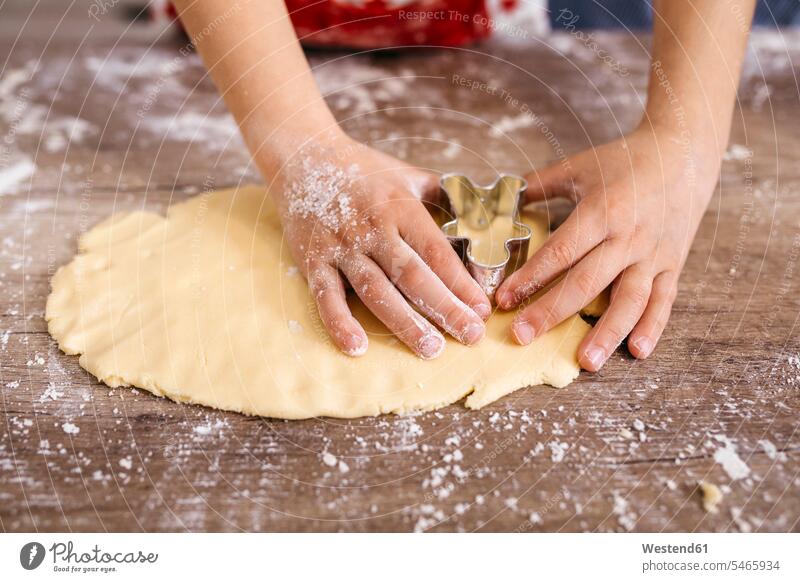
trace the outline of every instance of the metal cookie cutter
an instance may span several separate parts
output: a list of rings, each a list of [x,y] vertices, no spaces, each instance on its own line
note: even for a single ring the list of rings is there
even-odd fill
[[[531,229],[519,220],[519,210],[527,182],[519,176],[502,174],[491,185],[484,187],[476,185],[467,176],[456,174],[444,174],[441,179],[441,204],[451,219],[440,227],[463,260],[469,272],[491,299],[504,278],[523,264],[527,258]]]

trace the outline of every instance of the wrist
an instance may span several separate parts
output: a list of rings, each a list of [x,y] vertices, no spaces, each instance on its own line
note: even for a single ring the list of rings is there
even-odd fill
[[[691,116],[682,109],[666,116],[662,111],[653,112],[647,111],[636,130],[650,131],[660,140],[668,140],[677,141],[693,151],[696,157],[701,158],[709,162],[719,163],[726,150],[730,128],[729,124],[723,123],[709,116]]]
[[[306,120],[296,123],[276,123],[263,120],[255,120],[243,127],[242,132],[255,161],[267,181],[275,179],[291,161],[305,152],[314,151],[332,151],[344,147],[352,141],[336,123],[332,116],[328,121],[322,118],[310,123]]]
[[[312,132],[288,133],[277,136],[269,147],[263,149],[255,160],[262,174],[269,186],[268,192],[281,209],[288,198],[297,193],[298,187],[307,192],[323,186],[316,182],[329,180],[337,181],[343,169],[351,165],[357,151],[365,146],[346,135],[338,126]]]
[[[667,123],[646,115],[634,132],[648,134],[652,137],[660,151],[686,160],[690,160],[705,172],[716,173],[721,165],[722,157],[727,146],[726,142],[721,143],[713,129],[701,123],[691,124],[686,121],[679,123]]]

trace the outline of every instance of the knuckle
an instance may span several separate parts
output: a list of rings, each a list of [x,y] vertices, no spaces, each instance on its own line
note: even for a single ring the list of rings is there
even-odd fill
[[[443,311],[445,319],[454,327],[459,328],[464,328],[472,322],[471,310],[464,304],[455,297],[446,297],[443,303],[441,311]]]
[[[643,224],[639,222],[635,222],[630,229],[628,236],[629,240],[633,242],[645,242],[647,230]]]
[[[548,264],[556,266],[568,266],[573,263],[575,255],[574,244],[571,242],[563,240],[558,240],[552,242],[548,247],[546,258]]]
[[[627,293],[628,300],[639,310],[643,310],[647,304],[650,296],[650,285],[637,285],[630,288]]]
[[[413,347],[423,338],[435,333],[435,328],[420,314],[413,310],[408,313],[407,317],[399,317],[394,331],[401,340]]]
[[[453,255],[453,250],[449,242],[439,240],[432,242],[425,246],[423,260],[429,265],[436,266],[443,265],[451,259]]]
[[[388,259],[388,277],[393,283],[406,282],[415,269],[409,253],[403,251],[401,246],[395,244],[389,254]]]
[[[410,254],[400,254],[402,255],[392,256],[389,267],[389,279],[395,284],[403,288],[410,290],[418,289],[425,284],[425,272]]]
[[[351,269],[350,277],[349,278],[353,287],[358,290],[366,290],[376,279],[376,275],[370,268],[362,263],[358,263],[355,267]]]
[[[325,293],[333,287],[333,283],[330,277],[327,276],[323,270],[314,270],[309,274],[308,281],[309,288],[316,301],[319,301]]]
[[[627,334],[627,331],[622,328],[618,323],[607,323],[598,331],[602,332],[603,337],[607,339],[607,345],[617,347]]]
[[[575,284],[584,296],[594,296],[598,292],[599,286],[598,278],[597,274],[591,271],[581,270],[574,274],[574,282]]]

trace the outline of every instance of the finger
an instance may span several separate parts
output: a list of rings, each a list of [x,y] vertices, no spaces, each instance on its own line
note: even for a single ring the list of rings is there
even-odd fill
[[[438,357],[444,349],[445,343],[444,337],[435,327],[409,305],[378,265],[366,256],[360,255],[346,259],[341,266],[342,271],[364,304],[384,325],[416,354],[423,359],[432,359]]]
[[[643,315],[630,334],[628,341],[628,346],[632,355],[640,360],[646,358],[651,354],[660,338],[668,321],[677,291],[677,284],[678,274],[672,271],[665,271],[658,275],[654,280],[651,294]]]
[[[568,197],[570,193],[574,190],[574,186],[572,182],[572,173],[566,163],[562,160],[549,165],[543,168],[535,170],[526,176],[528,187],[525,192],[525,202],[527,203],[561,197]]]
[[[626,268],[615,283],[610,305],[594,327],[585,337],[578,349],[578,360],[582,368],[591,371],[598,371],[614,351],[631,331],[642,315],[647,305],[652,287],[652,276],[649,269],[640,264]]]
[[[509,276],[501,285],[496,294],[497,304],[504,309],[511,309],[517,306],[528,297],[554,280],[561,274],[582,259],[604,240],[607,231],[605,217],[590,211],[589,207],[579,204],[564,222],[521,268]]]
[[[446,237],[430,216],[424,210],[416,219],[401,225],[400,234],[406,242],[410,245],[450,291],[484,320],[491,316],[491,303],[485,293],[470,274]]]
[[[345,290],[343,282],[337,270],[329,265],[322,264],[313,268],[308,277],[309,287],[318,309],[322,323],[337,347],[346,354],[352,356],[360,356],[366,352],[368,345],[368,338],[362,326],[353,316],[347,303]]]
[[[484,336],[485,326],[482,319],[471,309],[453,294],[429,267],[405,241],[398,237],[391,241],[391,246],[383,252],[375,254],[372,258],[379,264],[391,281],[421,312],[460,342],[469,345],[476,343]]]
[[[519,312],[512,323],[512,334],[518,343],[526,345],[584,307],[598,294],[607,287],[627,264],[620,263],[624,255],[620,250],[619,246],[609,242],[592,251],[579,263],[569,271],[565,277],[543,295]]]

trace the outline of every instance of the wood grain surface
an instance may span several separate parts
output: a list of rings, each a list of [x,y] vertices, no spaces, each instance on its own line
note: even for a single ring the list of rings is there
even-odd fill
[[[0,528],[4,531],[616,531],[798,531],[800,516],[800,338],[798,334],[800,251],[800,34],[760,31],[753,38],[745,66],[731,144],[719,186],[688,259],[670,324],[653,358],[636,362],[621,348],[598,375],[585,373],[568,388],[527,387],[477,412],[457,405],[419,416],[290,422],[248,417],[170,402],[142,391],[104,387],[60,351],[45,329],[44,310],[51,274],[74,255],[79,234],[118,210],[163,209],[200,191],[260,180],[233,125],[197,58],[175,34],[73,14],[64,21],[38,12],[25,29],[7,19],[1,27],[0,128],[0,389],[3,423],[0,429]],[[456,49],[419,49],[369,54],[311,53],[317,78],[338,118],[353,136],[421,166],[487,178],[500,171],[520,172],[621,135],[638,121],[648,68],[648,38],[604,33],[594,38],[613,60],[603,59],[581,39],[562,33],[550,37]],[[697,486],[701,479],[719,485],[725,494],[717,514],[703,512]]]

